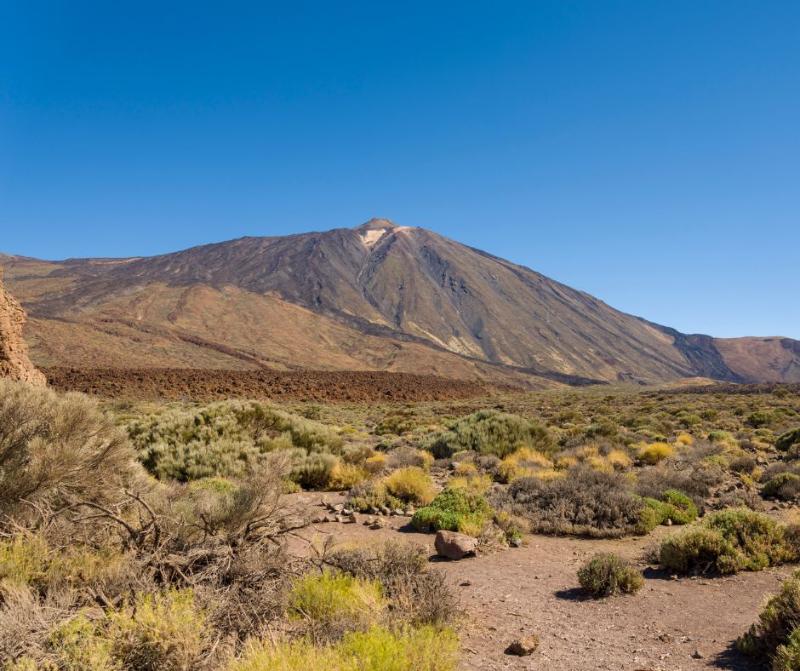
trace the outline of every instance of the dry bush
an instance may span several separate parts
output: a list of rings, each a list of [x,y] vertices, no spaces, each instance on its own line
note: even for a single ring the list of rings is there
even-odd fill
[[[79,394],[58,395],[53,391],[0,379],[0,524],[7,524],[14,518],[42,507],[54,508],[65,507],[82,500],[100,502],[117,498],[122,488],[122,479],[132,473],[132,453],[126,439],[109,418],[102,414],[94,402]]]
[[[429,570],[427,556],[423,548],[412,544],[389,543],[378,547],[338,550],[326,558],[327,563],[338,570],[359,578],[379,582],[391,604],[392,616],[415,625],[429,624],[440,626],[450,624],[455,618],[457,610],[456,598],[446,583],[443,572]]]
[[[570,470],[565,478],[546,480],[534,478],[523,478],[512,483],[506,492],[496,493],[493,501],[495,508],[527,520],[533,530],[541,533],[570,534],[598,537],[616,537],[641,531],[641,516],[644,505],[641,499],[632,493],[628,480],[619,474],[594,471],[590,469],[578,467]]]
[[[633,594],[643,587],[644,582],[641,572],[637,570],[628,562],[613,554],[608,553],[595,555],[577,571],[580,586],[594,598],[601,598],[621,594]]]

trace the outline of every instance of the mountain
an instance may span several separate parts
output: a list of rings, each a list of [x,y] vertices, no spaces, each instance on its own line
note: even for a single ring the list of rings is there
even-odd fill
[[[257,367],[404,371],[536,385],[564,382],[618,381],[659,382],[699,376],[735,382],[800,380],[800,342],[782,338],[717,339],[701,335],[688,335],[615,310],[596,298],[552,280],[536,272],[420,228],[395,225],[376,218],[359,227],[278,237],[248,237],[148,258],[81,259],[53,262],[10,256],[0,257],[10,286],[31,314],[27,335],[34,360],[41,365],[144,367],[252,368]]]

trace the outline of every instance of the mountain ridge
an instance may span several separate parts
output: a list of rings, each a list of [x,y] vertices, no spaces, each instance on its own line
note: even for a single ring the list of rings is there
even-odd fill
[[[420,227],[399,226],[385,219],[373,219],[360,226],[280,236],[247,236],[150,257],[45,261],[21,257],[0,257],[12,288],[31,314],[30,334],[33,357],[47,365],[81,364],[81,357],[47,350],[46,330],[70,339],[68,324],[90,341],[117,338],[117,344],[98,344],[90,356],[108,363],[112,350],[150,330],[172,344],[151,344],[153,362],[187,336],[233,352],[239,347],[279,366],[314,366],[302,352],[292,353],[291,339],[315,354],[318,367],[362,366],[366,369],[413,370],[416,365],[434,365],[438,374],[542,383],[546,381],[626,381],[650,383],[700,376],[732,382],[800,381],[800,342],[789,339],[771,338],[719,339],[700,334],[687,334],[620,311],[586,292],[579,291],[530,269]],[[202,315],[224,313],[230,332],[222,332]],[[273,343],[258,337],[258,328],[274,334]],[[182,351],[183,366],[191,363],[192,354]],[[147,365],[148,355],[143,351],[137,363]],[[326,334],[315,341],[312,328]],[[218,367],[234,365],[217,357]],[[281,320],[293,325],[281,331]],[[119,331],[108,334],[112,322]]]

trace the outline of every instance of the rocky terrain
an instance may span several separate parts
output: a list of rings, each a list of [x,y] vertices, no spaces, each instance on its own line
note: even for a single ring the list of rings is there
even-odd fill
[[[238,371],[187,369],[77,369],[54,368],[45,370],[50,385],[61,391],[78,391],[105,398],[181,400],[188,398],[199,401],[221,400],[229,398],[248,398],[282,400],[366,402],[372,401],[397,402],[463,399],[485,396],[493,390],[492,386],[476,382],[402,373],[367,372],[303,371],[292,372],[260,370]]]
[[[45,385],[45,376],[31,362],[28,356],[27,346],[23,338],[22,332],[26,317],[24,311],[17,301],[4,289],[2,271],[0,271],[0,376],[39,385]]]
[[[489,381],[540,388],[559,383],[616,382],[656,383],[700,376],[730,382],[800,381],[800,344],[788,338],[717,339],[707,335],[688,335],[615,310],[598,299],[554,281],[534,271],[458,243],[427,230],[376,219],[360,227],[279,237],[243,238],[149,258],[84,259],[50,262],[18,257],[0,257],[13,290],[31,314],[28,335],[35,363],[44,366],[316,369],[424,372],[446,377]]]

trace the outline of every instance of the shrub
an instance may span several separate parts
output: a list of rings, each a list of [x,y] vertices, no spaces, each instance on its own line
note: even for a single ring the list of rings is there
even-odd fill
[[[20,501],[43,505],[62,505],[81,500],[102,501],[118,494],[120,479],[131,473],[132,453],[125,437],[91,400],[80,394],[58,395],[50,390],[0,379],[0,518],[20,512]]]
[[[346,662],[342,671],[450,671],[455,669],[458,659],[458,639],[451,630],[427,626],[414,629],[409,629],[396,633],[376,627],[365,633],[356,633],[346,636],[339,647],[339,653],[344,660],[354,660]]]
[[[379,582],[385,596],[390,603],[392,615],[414,625],[427,624],[442,626],[453,622],[457,609],[457,604],[442,572],[428,570],[428,557],[423,547],[410,544],[388,543],[381,546],[369,548],[361,547],[336,551],[328,559],[328,563],[335,568],[359,579]]]
[[[799,555],[793,533],[788,533],[786,527],[767,516],[744,508],[721,511],[708,516],[696,527],[668,538],[662,544],[660,550],[660,562],[664,567],[679,573],[710,573],[729,574],[744,570],[758,571],[769,566],[795,560]]]
[[[775,443],[775,448],[780,451],[787,451],[795,445],[800,444],[800,427],[782,434],[778,438]]]
[[[800,573],[796,572],[784,582],[779,593],[769,599],[761,612],[757,623],[751,626],[750,630],[737,640],[737,647],[744,653],[763,660],[772,662],[772,669],[779,671],[792,671],[798,668],[800,648],[800,588]]]
[[[667,490],[662,495],[660,500],[649,498],[645,499],[645,504],[655,512],[656,524],[665,524],[669,522],[680,525],[687,524],[695,520],[699,513],[697,507],[690,497],[677,490]]]
[[[448,488],[443,491],[427,506],[417,510],[412,519],[412,525],[417,529],[422,531],[439,530],[451,530],[478,536],[491,517],[491,508],[483,496],[458,488]]]
[[[451,489],[462,489],[470,493],[482,495],[486,493],[492,486],[492,478],[487,474],[476,474],[468,476],[458,476],[450,478],[446,486]]]
[[[368,512],[373,509],[379,509],[382,507],[387,507],[391,509],[401,508],[405,505],[401,500],[389,494],[384,479],[377,480],[366,480],[355,485],[350,491],[348,495],[348,505],[354,509],[361,512]]]
[[[290,476],[292,480],[304,489],[317,489],[324,490],[329,488],[334,471],[339,464],[339,460],[335,455],[324,453],[313,453],[299,457],[294,461]]]
[[[418,628],[408,628],[395,632],[379,627],[374,627],[365,632],[356,632],[348,634],[337,644],[325,647],[317,647],[304,640],[274,644],[264,641],[253,643],[242,657],[228,666],[227,671],[342,671],[455,671],[458,660],[458,639],[452,630],[425,626]]]
[[[255,402],[224,401],[193,409],[170,409],[131,421],[128,426],[128,433],[138,451],[140,459],[148,470],[159,478],[183,481],[213,476],[240,477],[250,472],[264,462],[267,454],[276,450],[295,448],[301,454],[339,452],[344,444],[337,432],[326,425]]]
[[[326,571],[319,575],[307,575],[297,580],[293,586],[289,595],[289,614],[295,618],[305,620],[312,635],[317,639],[330,640],[339,637],[347,631],[366,630],[380,618],[386,605],[380,584],[376,581],[361,579],[348,575]]]
[[[622,471],[627,469],[632,465],[632,461],[628,454],[624,450],[618,449],[613,449],[605,456],[610,466],[615,470]]]
[[[436,458],[447,458],[462,450],[470,450],[484,455],[491,454],[503,458],[521,447],[528,447],[546,452],[553,448],[553,441],[547,430],[539,424],[527,420],[519,416],[492,410],[482,410],[460,419],[450,426],[449,430],[432,437],[426,447]]]
[[[329,489],[336,491],[348,490],[360,482],[366,479],[367,475],[367,471],[362,467],[356,465],[339,462],[335,464],[331,472],[327,485]]]
[[[793,500],[800,496],[800,475],[792,472],[782,472],[770,479],[763,485],[762,492],[763,496],[770,498],[776,498],[785,501]]]
[[[639,590],[643,585],[643,578],[640,572],[633,567],[627,562],[616,555],[609,553],[605,554],[597,554],[579,569],[578,576],[581,587],[594,598],[601,598],[622,593],[631,594]]]
[[[433,462],[433,457],[429,452],[408,447],[399,447],[387,453],[388,461],[388,466],[393,469],[402,468],[413,466],[421,468],[425,470],[429,470]]]
[[[113,656],[125,668],[140,671],[186,671],[196,666],[205,648],[209,643],[205,613],[196,606],[194,594],[191,590],[170,590],[164,593],[138,595],[132,604],[108,613],[107,635],[112,643],[111,648]]]
[[[599,472],[580,467],[569,470],[565,477],[547,480],[528,477],[513,482],[505,493],[496,494],[495,507],[525,519],[530,523],[532,530],[543,533],[570,534],[600,537],[613,537],[639,532],[641,528],[641,513],[644,507],[642,500],[631,492],[629,482],[620,474]]]
[[[542,454],[535,450],[528,447],[522,447],[505,457],[497,466],[495,470],[495,476],[499,482],[508,483],[521,477],[530,476],[540,469],[553,470],[553,462]]]
[[[639,454],[639,458],[644,464],[654,465],[670,457],[674,454],[674,448],[669,444],[661,442],[657,442],[641,447]]]
[[[384,481],[387,492],[392,496],[404,502],[422,505],[429,503],[434,498],[435,494],[433,483],[427,473],[421,468],[412,466],[396,470],[386,477]]]
[[[51,634],[48,641],[49,646],[58,660],[58,667],[67,671],[81,671],[85,669],[92,671],[119,671],[121,667],[119,661],[114,658],[112,650],[112,642],[109,637],[98,635],[96,625],[83,614],[79,614],[56,627]]]

